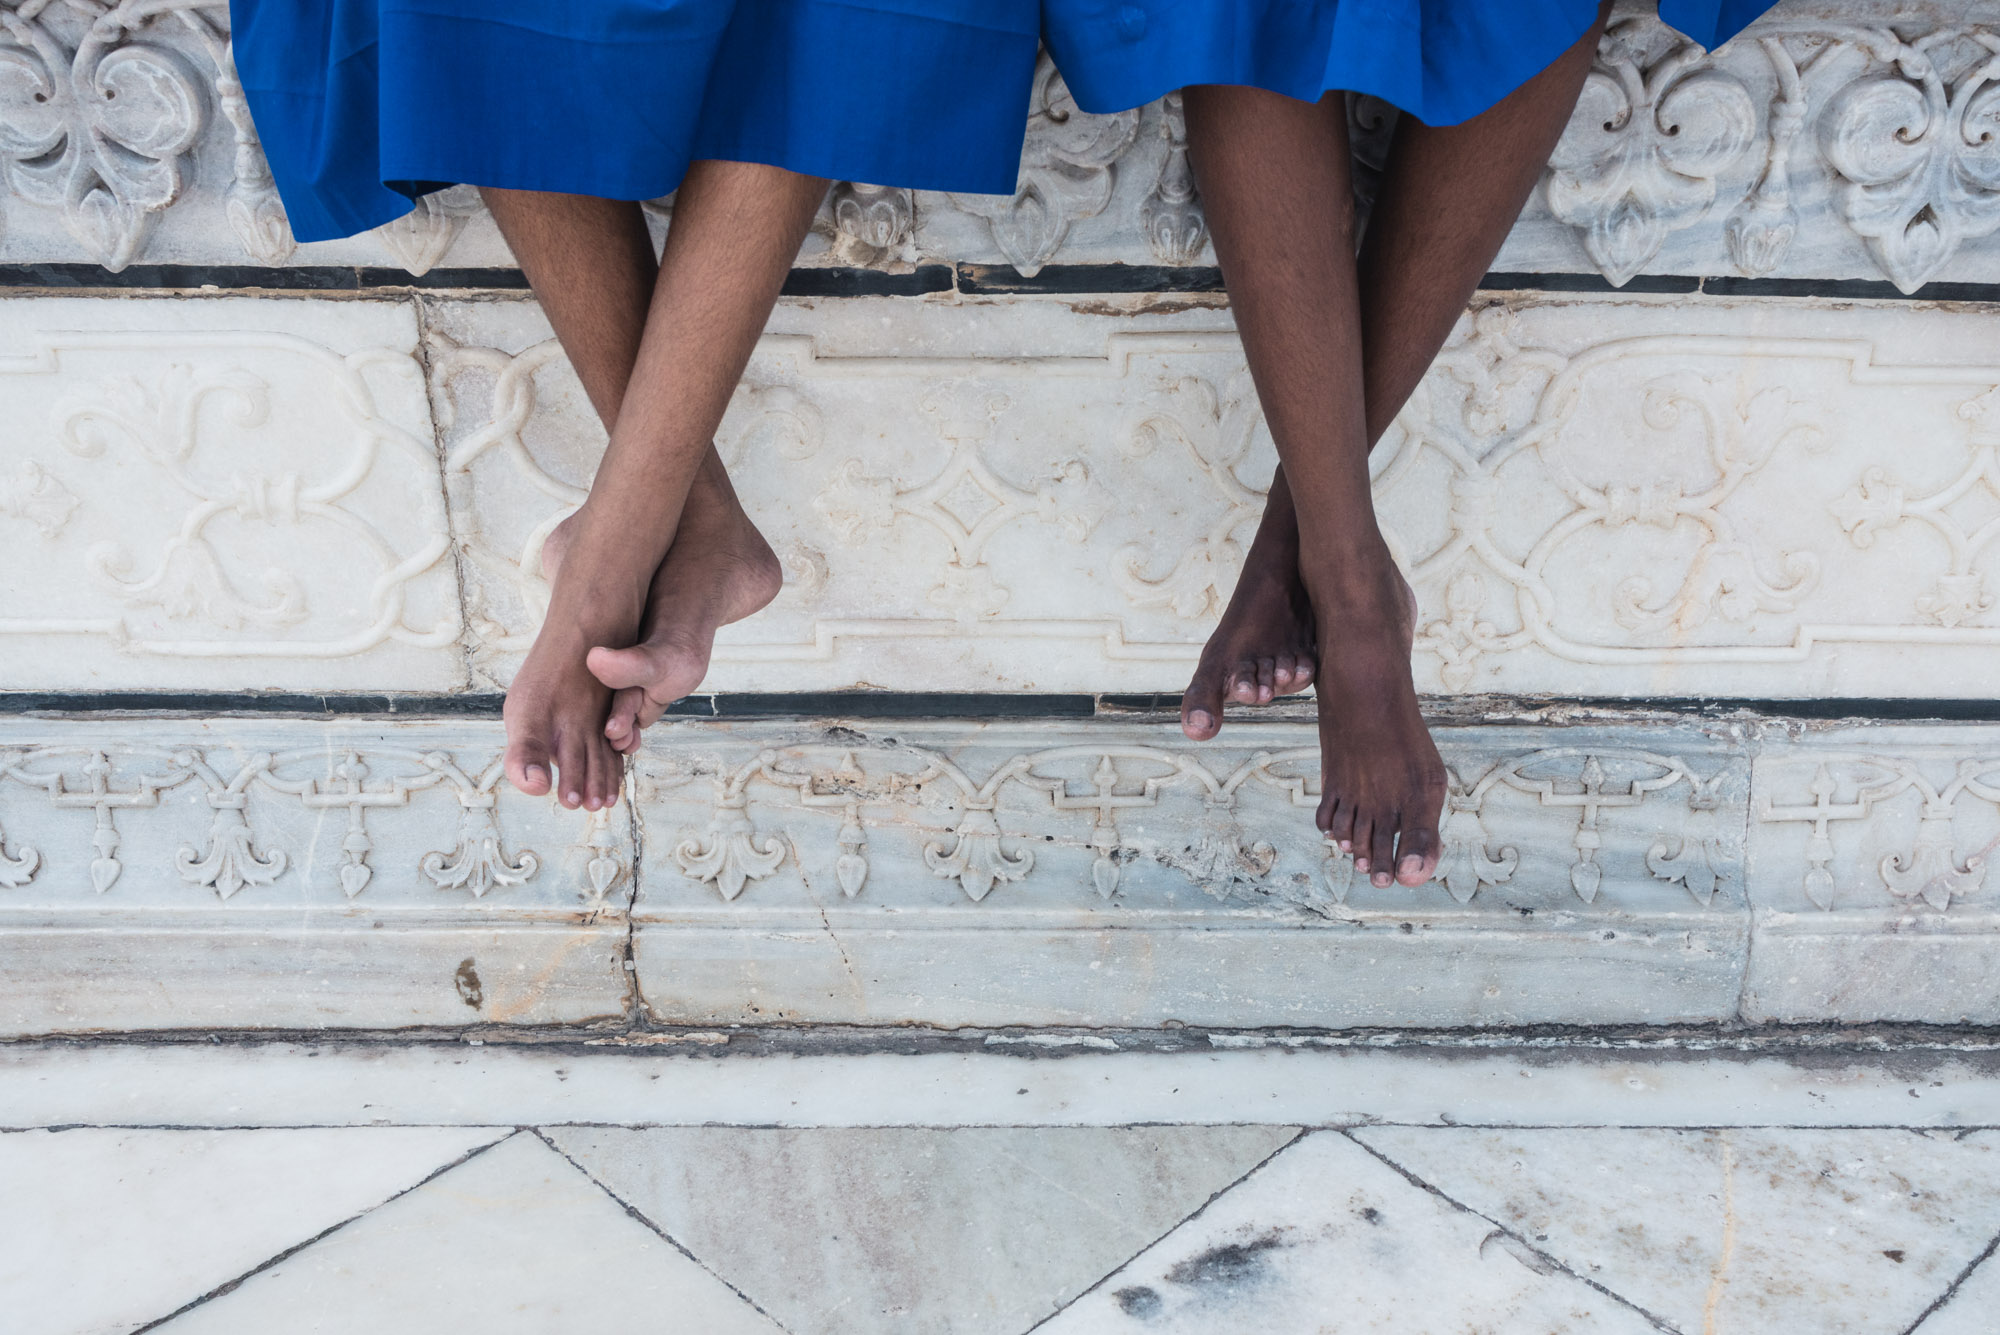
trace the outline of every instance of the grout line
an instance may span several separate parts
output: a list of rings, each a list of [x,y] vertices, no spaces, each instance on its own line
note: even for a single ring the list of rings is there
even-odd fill
[[[1313,1133],[1311,1128],[1297,1128],[1296,1133],[1237,1177],[1212,1193],[1193,1210],[1108,1270],[1094,1282],[1027,1328],[1021,1335],[1029,1335],[1100,1288],[1109,1280],[1174,1233],[1197,1218],[1221,1197],[1235,1190],[1278,1157]],[[1244,1125],[1239,1122],[1217,1125]]]
[[[422,1187],[480,1155],[513,1138],[521,1128],[513,1127],[507,1134],[474,1149],[439,1167],[420,1180],[377,1203],[268,1258],[249,1270],[199,1296],[164,1316],[133,1329],[128,1335],[144,1335],[163,1326],[190,1310],[236,1290],[241,1284],[388,1204]]]
[[[851,1130],[856,1131],[1044,1130],[1131,1130],[1258,1126],[1296,1127],[1305,1132],[1351,1133],[1375,1128],[1424,1131],[1567,1132],[1618,1130],[1655,1130],[1694,1133],[1720,1133],[1736,1131],[1835,1133],[1858,1132],[1904,1132],[1924,1136],[1950,1132],[1955,1138],[2000,1132],[2000,1124],[1915,1125],[1903,1123],[1822,1124],[1797,1122],[1708,1124],[1645,1122],[1570,1123],[1554,1124],[1372,1120],[1321,1123],[1247,1122],[1240,1120],[1126,1120],[1113,1123],[976,1121],[857,1123],[795,1123],[703,1120],[699,1122],[552,1120],[535,1123],[543,1128],[650,1130],[721,1129],[751,1131]],[[512,1131],[516,1124],[417,1120],[393,1122],[271,1122],[240,1124],[143,1123],[111,1121],[0,1125],[0,1136],[92,1130],[202,1132],[370,1129],[386,1125],[402,1128]]]
[[[1383,1164],[1412,1184],[1464,1213],[1483,1220],[1557,1271],[1589,1287],[1636,1313],[1667,1335],[1685,1335],[1676,1326],[1599,1282],[1574,1270],[1508,1226],[1463,1203],[1355,1136],[1350,1129],[1341,1129],[1328,1133],[1339,1135]]]
[[[2000,1234],[1996,1234],[1976,1256],[1957,1275],[1943,1293],[1921,1312],[1912,1323],[1901,1331],[1898,1335],[1913,1335],[1938,1311],[1946,1306],[1955,1296],[1962,1285],[1984,1264],[1989,1261],[2000,1248]]]
[[[684,1245],[550,1140],[540,1128],[528,1128],[528,1132],[535,1137],[605,1194],[631,1218],[659,1237],[702,1271],[710,1276],[779,1329],[791,1335],[788,1329],[746,1293],[714,1270]]]

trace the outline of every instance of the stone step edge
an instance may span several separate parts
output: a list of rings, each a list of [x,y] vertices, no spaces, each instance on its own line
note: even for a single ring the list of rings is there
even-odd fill
[[[1426,719],[1439,726],[1557,726],[1659,722],[1824,722],[1967,723],[2000,722],[2000,698],[1867,697],[1603,697],[1516,695],[1420,696]],[[821,718],[974,720],[1097,719],[1139,723],[1178,714],[1182,697],[1164,693],[1025,693],[828,691],[814,692],[693,694],[669,707],[665,716],[676,720]],[[406,723],[500,718],[506,693],[491,690],[439,693],[374,692],[0,691],[0,717],[89,718],[303,716]],[[1263,706],[1232,708],[1229,718],[1261,722],[1312,722],[1315,716],[1311,695]]]
[[[385,267],[145,264],[114,272],[86,262],[0,264],[0,296],[119,295],[156,291],[222,296],[269,292],[334,298],[362,294],[400,295],[414,291],[453,293],[527,293],[527,280],[517,268],[437,268],[420,275]],[[1213,266],[1158,266],[1098,263],[1045,266],[1032,276],[1023,276],[1010,266],[961,262],[917,265],[899,272],[848,266],[800,266],[790,271],[780,295],[798,298],[980,296],[1085,296],[1226,293],[1220,270]],[[2000,304],[2000,282],[1935,281],[1906,294],[1888,281],[1846,278],[1761,278],[1738,275],[1646,274],[1617,285],[1592,273],[1494,271],[1483,276],[1477,291],[1741,298],[1764,297],[1900,303]]]

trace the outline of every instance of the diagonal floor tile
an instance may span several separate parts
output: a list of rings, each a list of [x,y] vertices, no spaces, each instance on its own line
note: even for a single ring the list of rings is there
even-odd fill
[[[433,1172],[505,1133],[490,1129],[350,1128],[345,1129],[193,1131],[90,1129],[0,1134],[0,1294],[6,1295],[0,1326],[23,1335],[75,1335],[129,1331],[176,1309],[271,1257],[408,1189]]]
[[[1911,1335],[1992,1335],[2000,1320],[2000,1261],[1990,1255],[1974,1269],[1939,1308],[1914,1329]]]
[[[488,1335],[559,1335],[596,1330],[644,1332],[648,1335],[781,1335],[779,1328],[628,1213],[538,1139],[525,1132],[455,1168],[160,1327],[162,1335],[399,1335],[403,1332],[464,1331]]]
[[[1142,1129],[774,1130],[552,1128],[550,1138],[625,1200],[798,1335],[1017,1335],[1164,1233],[1295,1135],[1291,1128],[1187,1127]]]
[[[1296,1143],[1038,1330],[1036,1335],[1323,1335],[1472,1335],[1658,1335],[1654,1323],[1507,1240],[1491,1224],[1410,1183],[1367,1151],[1336,1133],[1320,1132]]]
[[[1458,1201],[1515,1230],[1561,1262],[1685,1331],[1735,1335],[1780,1331],[1865,1335],[1902,1331],[1926,1309],[2000,1229],[2000,1139],[1898,1130],[1771,1130],[1685,1131],[1649,1129],[1498,1130],[1382,1127],[1357,1131],[1354,1137]]]

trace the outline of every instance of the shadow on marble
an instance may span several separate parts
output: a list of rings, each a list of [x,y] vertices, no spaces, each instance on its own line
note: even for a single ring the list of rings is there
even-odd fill
[[[791,1130],[566,1128],[549,1131],[550,1139],[616,1194],[797,1335],[1019,1335],[1166,1232],[1298,1134],[1285,1127],[1158,1127],[1138,1129]]]

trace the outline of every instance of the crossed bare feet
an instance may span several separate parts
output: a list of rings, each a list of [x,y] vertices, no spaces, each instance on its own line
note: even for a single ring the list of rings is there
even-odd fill
[[[702,476],[692,489],[668,554],[651,579],[636,642],[622,649],[593,644],[584,659],[590,675],[612,693],[602,717],[602,737],[614,751],[627,755],[638,749],[642,730],[656,721],[670,704],[695,690],[707,672],[716,629],[759,611],[776,597],[782,585],[782,570],[776,555],[745,513],[725,478]],[[575,538],[577,515],[558,524],[545,541],[540,564],[553,584]]]
[[[1220,731],[1224,701],[1259,705],[1317,682],[1323,794],[1315,822],[1377,886],[1422,884],[1434,874],[1440,854],[1438,824],[1446,786],[1445,768],[1421,716],[1409,666],[1417,609],[1413,594],[1384,547],[1329,564],[1311,581],[1301,571],[1296,525],[1266,521],[1253,543],[1238,584],[1183,698],[1182,725],[1189,737],[1203,741]]]

